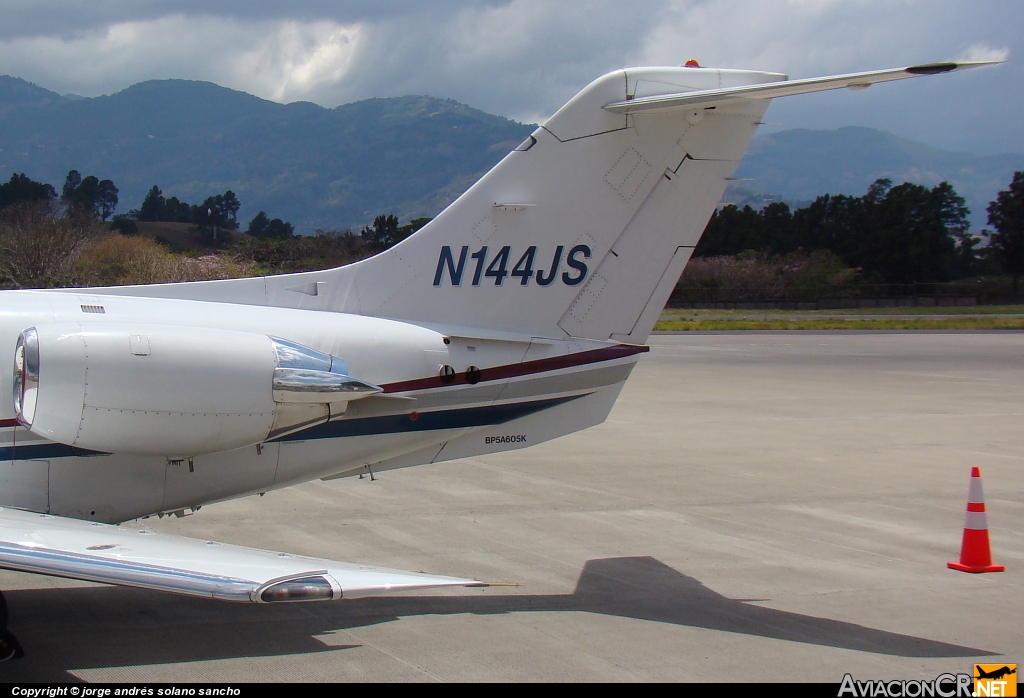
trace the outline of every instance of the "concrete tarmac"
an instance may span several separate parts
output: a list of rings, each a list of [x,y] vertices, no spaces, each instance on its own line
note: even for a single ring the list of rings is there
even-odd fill
[[[494,680],[840,681],[846,671],[856,679],[931,679],[943,672],[970,672],[973,662],[1024,662],[1024,444],[1024,333],[775,333],[655,335],[605,425],[527,450],[341,481],[310,483],[284,491],[206,507],[192,518],[145,521],[152,529],[310,555],[489,580],[523,583],[521,587],[431,592],[388,598],[277,606],[236,605],[8,572],[0,573],[15,632],[29,656],[0,666],[2,681],[461,681]],[[958,555],[971,465],[982,466],[995,559],[1008,567],[1002,574],[970,575],[945,568]]]

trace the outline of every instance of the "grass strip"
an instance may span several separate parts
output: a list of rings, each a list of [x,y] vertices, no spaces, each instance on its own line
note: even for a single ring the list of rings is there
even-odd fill
[[[761,309],[688,309],[666,308],[661,317],[665,320],[683,319],[688,317],[736,315],[748,318],[752,315],[761,316],[805,314],[815,316],[830,315],[956,315],[1019,314],[1024,315],[1024,305],[946,306],[908,307],[910,306],[805,310]]]
[[[730,331],[753,330],[945,330],[1024,330],[1024,318],[1000,318],[976,317],[931,319],[924,317],[912,319],[847,319],[839,318],[796,320],[792,319],[715,319],[703,320],[699,318],[661,320],[654,326],[654,331]]]

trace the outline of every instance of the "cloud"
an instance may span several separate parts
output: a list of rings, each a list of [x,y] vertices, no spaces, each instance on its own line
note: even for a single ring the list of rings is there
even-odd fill
[[[723,67],[764,69],[792,73],[793,77],[842,71],[869,53],[872,64],[884,60],[893,47],[908,43],[898,23],[877,23],[867,32],[856,29],[870,23],[871,11],[880,4],[869,0],[772,0],[724,0],[717,2],[695,2],[678,0],[672,3],[664,22],[645,39],[645,56],[651,63],[678,62],[683,51],[689,57],[698,56],[703,64]],[[891,11],[906,3],[891,0],[887,4]]]
[[[971,46],[960,55],[956,60],[965,61],[1005,61],[1009,59],[1009,48],[993,48],[985,44],[976,44]]]
[[[0,41],[0,63],[6,72],[35,81],[49,89],[91,96],[115,91],[146,79],[177,78],[206,80],[278,101],[305,99],[323,85],[337,84],[351,69],[351,60],[357,49],[361,30],[358,24],[344,25],[324,20],[308,22],[285,20],[243,23],[220,17],[175,15],[152,20],[116,23],[71,37],[31,36]]]
[[[540,0],[513,0],[502,5],[462,8],[441,21],[435,17],[407,15],[367,26],[367,39],[357,60],[358,67],[344,87],[348,95],[377,96],[414,92],[454,98],[488,110],[521,119],[550,115],[582,87],[605,72],[637,61],[639,41],[659,20],[655,11],[636,12],[635,7],[604,1],[553,3]],[[647,8],[656,8],[665,2],[650,2]]]
[[[336,85],[351,72],[353,58],[358,49],[361,30],[359,25],[347,26],[328,21],[305,23],[285,21],[278,23],[251,48],[234,56],[230,62],[230,70],[235,82],[249,84],[259,94],[281,102],[307,99],[325,86]]]
[[[376,21],[419,11],[423,3],[411,0],[295,0],[285,3],[275,0],[92,0],[85,2],[70,0],[0,0],[0,15],[5,19],[0,25],[0,38],[51,36],[69,38],[121,23],[145,22],[176,15],[192,17],[208,16],[248,24],[276,21],[312,22],[329,20],[342,24]],[[431,9],[441,16],[446,16],[459,7],[486,4],[499,0],[431,0]]]
[[[693,57],[705,65],[781,71],[796,77],[897,66],[952,58],[987,59],[1006,57],[1024,44],[1017,28],[1024,24],[1024,4],[987,0],[651,0],[641,3],[595,0],[566,3],[543,0],[443,0],[427,4],[410,0],[297,0],[286,4],[269,0],[95,0],[85,3],[50,0],[0,0],[0,72],[19,76],[54,90],[92,96],[116,91],[146,79],[177,78],[208,80],[277,101],[311,100],[329,107],[363,98],[417,94],[450,97],[485,110],[526,121],[543,120],[591,80],[612,69],[637,64],[680,64]],[[798,98],[769,112],[790,126],[876,125],[939,139],[956,138],[962,147],[1024,150],[1024,138],[1015,115],[1024,107],[1024,98],[1005,85],[1023,75],[1011,62],[997,76],[942,83],[962,85],[959,100],[990,105],[985,129],[975,128],[976,114],[965,108],[956,119],[925,128],[903,125],[908,113],[941,114],[950,95],[940,88],[876,89],[847,103],[836,97]]]

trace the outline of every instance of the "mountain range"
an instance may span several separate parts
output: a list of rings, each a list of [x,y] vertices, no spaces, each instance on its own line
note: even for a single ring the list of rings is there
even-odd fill
[[[141,82],[113,95],[90,98],[58,94],[15,77],[0,76],[0,178],[6,180],[15,171],[52,184],[59,190],[69,169],[111,180],[120,188],[119,213],[138,207],[149,188],[158,184],[166,195],[194,203],[231,188],[243,203],[238,217],[244,225],[259,209],[293,223],[299,232],[362,226],[381,213],[395,213],[401,220],[435,215],[536,128],[444,99],[422,96],[370,99],[329,109],[307,102],[280,104],[206,82],[167,80]],[[801,204],[823,193],[862,194],[878,176],[930,185],[948,179],[968,201],[976,228],[984,224],[986,204],[1009,183],[1015,170],[1024,170],[1024,154],[982,155],[946,151],[875,129],[851,127],[827,131],[791,130],[757,136],[724,200],[741,203],[783,200]]]
[[[64,97],[16,78],[0,77],[0,177],[6,179],[15,171],[52,184],[59,190],[69,169],[113,180],[119,188],[119,212],[139,207],[150,186],[159,185],[165,194],[196,204],[212,194],[233,190],[243,204],[238,217],[244,224],[260,210],[293,223],[300,232],[362,225],[381,213],[394,213],[404,220],[436,214],[531,133],[536,128],[477,110],[454,101],[420,96],[367,100],[328,109],[304,101],[283,105],[209,83],[178,80],[148,81],[111,95],[87,99]]]

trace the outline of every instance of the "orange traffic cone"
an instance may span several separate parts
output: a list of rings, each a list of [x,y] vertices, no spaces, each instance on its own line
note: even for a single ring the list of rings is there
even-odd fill
[[[947,562],[949,568],[972,573],[999,572],[1006,570],[1004,566],[992,564],[992,559],[983,489],[979,466],[972,469],[960,558],[959,562]]]

